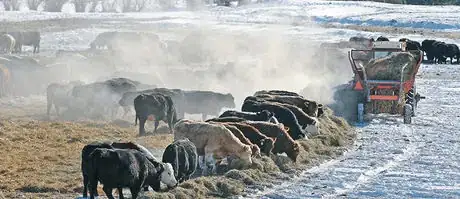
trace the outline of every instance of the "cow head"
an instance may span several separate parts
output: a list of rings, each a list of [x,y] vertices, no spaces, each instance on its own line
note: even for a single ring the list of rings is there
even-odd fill
[[[300,147],[298,143],[296,142],[295,141],[292,145],[291,144],[292,148],[286,152],[287,156],[294,162],[296,162],[296,160],[300,152]]]
[[[262,118],[267,118],[267,120],[268,120],[275,115],[274,114],[274,113],[271,112],[267,110],[263,110],[259,112],[258,111],[257,115]]]
[[[169,163],[161,163],[160,166],[160,180],[169,187],[173,187],[177,185],[178,183],[174,175],[174,171],[172,165]]]
[[[235,104],[233,95],[230,93],[226,93],[228,94],[224,94],[222,98],[223,106],[227,108],[235,108],[236,105]]]
[[[261,149],[264,154],[269,155],[272,150],[273,150],[275,142],[276,139],[268,138],[264,138],[266,139],[262,139],[260,145],[262,149]]]
[[[313,118],[314,120],[313,124],[307,124],[305,128],[304,127],[303,132],[307,134],[309,136],[314,136],[318,135],[320,130],[319,129],[319,121],[315,118]]]

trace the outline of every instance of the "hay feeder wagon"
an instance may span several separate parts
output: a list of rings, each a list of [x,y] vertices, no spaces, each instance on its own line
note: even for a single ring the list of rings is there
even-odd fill
[[[405,124],[410,124],[414,116],[418,101],[424,98],[416,92],[415,77],[423,59],[423,54],[421,50],[411,51],[406,50],[405,46],[405,42],[392,42],[386,41],[384,42],[373,42],[369,49],[361,50],[352,49],[348,52],[348,56],[354,75],[351,87],[353,91],[359,94],[357,106],[357,117],[358,121],[357,125],[362,125],[364,121],[364,115],[368,112],[377,113],[377,109],[381,112],[393,114],[402,114],[403,118]],[[366,71],[367,64],[371,60],[387,57],[398,52],[410,52],[415,57],[415,61],[402,64],[394,64],[394,62],[388,62],[386,66],[379,65],[378,68],[379,73],[388,72],[391,67],[399,72],[391,78],[387,78],[371,77]],[[391,105],[391,110],[380,110],[377,105],[383,102]]]

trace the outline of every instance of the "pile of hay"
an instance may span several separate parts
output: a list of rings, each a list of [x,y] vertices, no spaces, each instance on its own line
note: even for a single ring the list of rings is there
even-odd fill
[[[253,165],[249,168],[241,170],[234,169],[234,166],[230,166],[229,170],[222,175],[214,176],[199,177],[185,182],[175,189],[162,193],[150,192],[145,194],[144,198],[154,199],[167,198],[177,198],[186,199],[212,197],[228,197],[234,195],[244,195],[246,187],[257,189],[263,189],[271,184],[284,180],[292,179],[293,175],[299,174],[303,170],[307,168],[321,163],[342,154],[345,149],[353,142],[355,135],[348,123],[342,118],[338,117],[333,114],[332,110],[326,107],[324,115],[319,118],[321,131],[319,135],[306,140],[298,140],[301,146],[301,152],[296,163],[293,163],[287,156],[281,155],[273,155],[270,157],[264,156],[259,159],[254,159]]]
[[[365,66],[366,75],[368,79],[377,80],[401,80],[401,73],[402,67],[406,64],[408,64],[404,72],[403,81],[410,79],[410,75],[414,69],[417,61],[416,56],[409,52],[395,52],[387,56],[369,61]]]

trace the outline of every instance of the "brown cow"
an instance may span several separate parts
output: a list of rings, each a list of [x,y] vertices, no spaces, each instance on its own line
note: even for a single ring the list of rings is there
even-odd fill
[[[234,155],[242,160],[247,165],[251,165],[252,161],[251,157],[252,153],[251,146],[244,144],[228,129],[224,125],[216,123],[210,123],[183,119],[174,124],[174,140],[177,140],[187,138],[196,145],[198,156],[204,156],[205,162],[215,159],[217,160],[212,167],[212,173],[215,173],[217,164],[219,164],[222,160],[228,156]],[[207,165],[205,164],[203,170],[203,175],[207,175]]]
[[[226,124],[234,126],[240,130],[246,138],[247,138],[253,143],[259,146],[259,147],[264,154],[269,155],[272,151],[274,147],[275,139],[270,138],[261,133],[260,131],[253,127],[249,125],[241,123],[232,122],[228,122],[224,124]]]
[[[272,152],[276,154],[285,152],[289,158],[295,162],[297,157],[300,152],[299,144],[294,141],[288,133],[286,127],[282,123],[278,124],[268,123],[270,122],[250,121],[242,122],[254,127],[259,130],[263,134],[276,140],[275,143],[274,148]]]
[[[222,124],[228,129],[243,143],[251,146],[252,152],[253,157],[260,157],[260,149],[257,145],[252,143],[249,139],[245,137],[243,133],[237,128],[234,126],[224,123]]]

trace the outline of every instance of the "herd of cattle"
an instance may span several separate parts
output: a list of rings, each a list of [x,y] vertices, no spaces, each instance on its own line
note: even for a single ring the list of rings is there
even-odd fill
[[[422,50],[426,56],[426,59],[424,59],[427,63],[442,64],[447,64],[447,59],[449,59],[451,65],[454,63],[454,59],[456,60],[455,64],[460,64],[460,50],[457,44],[450,43],[446,43],[441,41],[426,39],[420,43],[416,41],[405,38],[401,38],[398,42],[406,42],[406,50]],[[323,43],[321,47],[346,47],[344,48],[353,47],[358,47],[352,44],[362,45],[357,48],[367,47],[371,46],[372,42],[377,41],[390,41],[388,38],[381,36],[376,39],[355,36],[350,38],[348,42],[342,42],[338,44]]]
[[[245,167],[252,165],[254,159],[265,155],[285,153],[295,163],[300,152],[299,139],[306,139],[319,133],[319,119],[324,113],[322,105],[306,99],[296,93],[277,90],[259,91],[245,99],[242,107],[242,111],[230,110],[225,111],[217,117],[203,121],[192,120],[183,118],[177,119],[174,96],[178,93],[187,93],[178,89],[169,89],[163,88],[158,90],[140,91],[123,95],[135,106],[136,118],[140,120],[141,124],[147,120],[164,121],[169,125],[170,131],[174,136],[174,141],[166,147],[161,161],[157,160],[145,147],[133,142],[120,143],[114,142],[96,142],[86,145],[82,150],[82,159],[81,166],[84,186],[83,197],[87,196],[88,189],[92,199],[97,193],[97,182],[103,183],[103,190],[109,198],[113,198],[111,189],[116,188],[122,197],[122,188],[129,188],[134,199],[141,190],[148,191],[148,186],[157,191],[161,191],[161,182],[172,188],[189,179],[198,169],[202,170],[202,175],[215,174],[218,167],[225,158],[230,162],[237,160]],[[210,105],[222,95],[203,95],[194,92],[196,99],[201,99],[205,104]],[[144,134],[143,125],[139,125],[139,134]],[[177,110],[188,112],[183,107]]]

